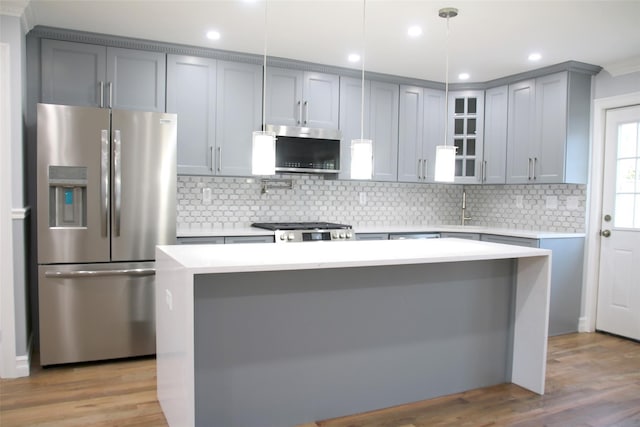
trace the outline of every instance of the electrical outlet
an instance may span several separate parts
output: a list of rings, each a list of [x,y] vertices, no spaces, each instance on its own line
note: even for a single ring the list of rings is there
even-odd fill
[[[554,210],[558,208],[558,197],[556,196],[547,196],[546,199],[546,209],[549,210]]]
[[[524,208],[523,195],[516,195],[516,207],[520,209]]]
[[[360,192],[359,195],[359,204],[362,205],[366,205],[367,201],[367,196],[366,192]]]
[[[211,201],[211,188],[203,188],[202,191],[202,202],[205,203],[210,203]]]
[[[578,210],[579,208],[579,200],[577,196],[567,196],[566,206],[568,210]]]
[[[165,291],[165,297],[166,303],[170,312],[171,311],[173,310],[173,300],[171,290],[170,292],[167,288]]]

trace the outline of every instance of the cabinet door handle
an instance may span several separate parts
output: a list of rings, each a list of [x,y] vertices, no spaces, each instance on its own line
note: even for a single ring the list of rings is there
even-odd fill
[[[108,108],[113,108],[113,84],[112,82],[109,82],[107,83],[109,95],[108,105]]]
[[[221,172],[222,158],[221,151],[222,153],[222,147],[219,146],[217,150],[218,150],[218,164],[217,171],[220,172]]]
[[[302,103],[300,100],[297,102],[298,106],[298,117],[297,124],[300,124],[302,119]]]
[[[421,173],[422,171],[422,164],[421,166],[422,159],[418,159],[417,166],[417,176],[418,180],[422,179]]]
[[[538,160],[536,156],[533,160],[533,179],[536,180],[537,178],[536,170],[537,160]]]
[[[304,101],[304,107],[305,115],[304,122],[305,126],[308,122],[309,116],[309,105],[308,101]]]
[[[104,83],[105,82],[101,81],[99,83],[99,106],[100,108],[104,108]]]
[[[423,159],[423,172],[422,176],[423,180],[426,180],[427,178],[427,159]]]
[[[113,164],[114,168],[114,197],[115,213],[114,230],[115,236],[120,236],[121,220],[122,189],[122,165],[121,134],[120,130],[114,130],[114,160]]]
[[[531,180],[531,170],[532,158],[528,158],[528,180]]]
[[[486,173],[487,175],[487,162],[486,160],[482,162],[482,182],[486,182],[487,178]]]
[[[209,146],[210,156],[210,171],[213,172],[214,170],[214,166],[215,162],[214,157],[214,150],[213,146]]]

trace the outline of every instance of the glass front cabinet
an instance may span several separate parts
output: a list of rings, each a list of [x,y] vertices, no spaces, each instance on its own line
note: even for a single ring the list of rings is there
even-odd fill
[[[483,173],[483,129],[484,107],[484,91],[455,91],[449,93],[448,106],[449,121],[448,126],[448,142],[456,147],[455,174],[455,182],[465,184],[481,184]]]

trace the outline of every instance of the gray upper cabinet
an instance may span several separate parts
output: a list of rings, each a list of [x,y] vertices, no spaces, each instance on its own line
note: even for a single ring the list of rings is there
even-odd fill
[[[252,132],[261,128],[262,67],[258,65],[232,62],[190,56],[168,55],[167,111],[178,114],[180,122],[178,129],[178,173],[188,175],[215,175],[246,176],[251,175],[251,154]]]
[[[481,183],[483,162],[484,112],[484,91],[456,91],[449,93],[449,116],[450,120],[448,132],[448,143],[453,144],[456,148],[455,173],[455,183],[474,184]]]
[[[399,86],[395,84],[365,80],[364,85],[365,90],[364,109],[364,138],[373,140],[373,180],[382,181],[396,181],[397,174]],[[351,140],[361,138],[361,97],[362,83],[361,79],[346,77],[340,77],[340,129],[343,135],[341,150],[341,168],[340,179],[350,179]]]
[[[68,105],[89,106],[147,111],[165,111],[165,86],[166,76],[165,53],[151,52],[63,41],[43,39],[41,46],[41,72],[42,102]]]
[[[400,122],[399,133],[398,180],[406,182],[434,182],[435,157],[436,146],[444,142],[445,104],[445,97],[443,91],[412,86],[401,85],[400,90],[400,97],[399,118]]]
[[[562,72],[510,85],[509,90],[509,115],[508,134],[507,183],[586,183],[588,163],[588,140],[591,91],[591,75],[574,72]]]
[[[215,162],[214,155],[216,128],[215,114],[216,110],[216,61],[212,59],[189,56],[175,55],[167,55],[167,112],[178,114],[179,119],[178,134],[178,174],[193,175],[213,175]]]
[[[371,81],[369,111],[369,134],[373,142],[373,155],[374,159],[373,174],[373,180],[382,181],[396,181],[397,177],[399,108],[399,85],[395,84]]]
[[[268,124],[281,125],[337,129],[339,120],[339,77],[336,75],[271,67],[267,67],[267,90],[266,98],[267,107],[266,116]]]
[[[258,65],[223,61],[218,61],[217,68],[216,135],[216,154],[217,160],[216,173],[221,175],[242,176],[251,176],[252,132],[261,129],[262,95],[262,67]]]
[[[481,182],[488,184],[504,184],[506,180],[507,132],[508,102],[508,87],[507,85],[486,90],[485,95],[484,128],[484,139],[483,162],[481,170]]]

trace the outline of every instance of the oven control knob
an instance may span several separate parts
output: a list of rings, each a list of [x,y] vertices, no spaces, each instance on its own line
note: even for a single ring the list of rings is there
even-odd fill
[[[340,236],[339,234],[340,239],[344,239],[346,236],[344,232],[340,232]]]
[[[332,239],[338,239],[339,237],[338,232],[334,232],[336,231],[332,232],[331,237],[332,235]]]
[[[293,233],[289,233],[287,236],[287,238],[289,241],[293,241],[295,237]]]
[[[285,241],[287,237],[286,234],[282,233],[284,234],[280,234],[280,240]]]
[[[347,232],[346,234],[346,238],[348,239],[352,239],[353,237],[353,236],[352,232]]]

